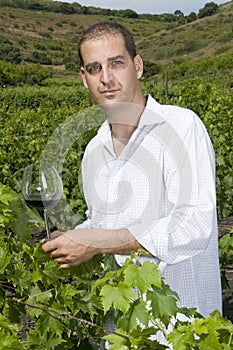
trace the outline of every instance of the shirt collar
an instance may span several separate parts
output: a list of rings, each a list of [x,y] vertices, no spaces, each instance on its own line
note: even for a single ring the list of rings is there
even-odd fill
[[[164,122],[164,119],[162,115],[162,109],[160,104],[153,99],[151,95],[147,95],[147,101],[146,106],[141,116],[139,121],[138,128],[140,128],[146,125],[153,125],[160,124]]]
[[[149,94],[147,96],[146,94],[147,101],[146,106],[141,116],[138,124],[138,128],[142,128],[147,125],[150,126],[163,123],[164,119],[162,115],[162,109],[160,104]],[[101,135],[102,139],[105,140],[109,140],[110,125],[109,124],[108,120],[105,120],[103,124],[101,126],[98,131],[98,134]]]

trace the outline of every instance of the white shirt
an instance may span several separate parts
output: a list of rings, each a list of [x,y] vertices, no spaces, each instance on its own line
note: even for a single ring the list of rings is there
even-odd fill
[[[97,134],[87,146],[83,160],[83,183],[84,193],[88,208],[88,219],[80,227],[111,229],[127,228],[140,244],[153,256],[152,260],[159,266],[165,281],[170,287],[178,293],[180,299],[179,306],[196,307],[201,314],[206,316],[215,309],[222,309],[222,300],[218,254],[218,240],[216,210],[215,175],[215,159],[213,149],[208,134],[201,120],[190,110],[174,106],[159,105],[152,97],[148,96],[147,105],[140,119],[138,126],[120,156],[116,157],[113,148],[110,127],[107,121],[103,123]],[[124,263],[125,256],[116,255],[116,259],[120,264]]]

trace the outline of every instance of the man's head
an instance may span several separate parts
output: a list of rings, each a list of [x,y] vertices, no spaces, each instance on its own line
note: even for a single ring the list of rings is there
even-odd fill
[[[141,57],[136,52],[134,40],[128,29],[118,23],[106,22],[101,22],[95,24],[87,29],[80,40],[79,45],[79,53],[81,58],[82,64],[80,71],[84,86],[88,88],[93,98],[97,104],[103,104],[117,102],[135,103],[144,106],[145,100],[140,87],[139,80],[143,72],[143,63]]]
[[[79,41],[78,48],[78,52],[80,60],[82,67],[84,63],[81,50],[81,47],[83,43],[89,40],[97,39],[100,37],[104,36],[104,35],[113,37],[113,41],[114,40],[114,36],[119,36],[119,35],[123,38],[125,45],[127,51],[132,59],[133,60],[136,55],[136,48],[133,36],[127,28],[120,24],[115,22],[99,22],[92,25],[84,32]]]

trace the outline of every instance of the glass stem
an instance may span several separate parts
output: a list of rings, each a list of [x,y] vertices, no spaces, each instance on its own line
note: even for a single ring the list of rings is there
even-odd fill
[[[44,218],[46,231],[47,235],[47,239],[50,240],[51,238],[49,225],[48,216],[47,209],[44,209]]]

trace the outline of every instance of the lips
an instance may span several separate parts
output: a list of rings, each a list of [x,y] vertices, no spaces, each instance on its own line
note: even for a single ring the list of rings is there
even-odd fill
[[[105,90],[100,92],[103,94],[113,94],[117,92],[119,90]]]

